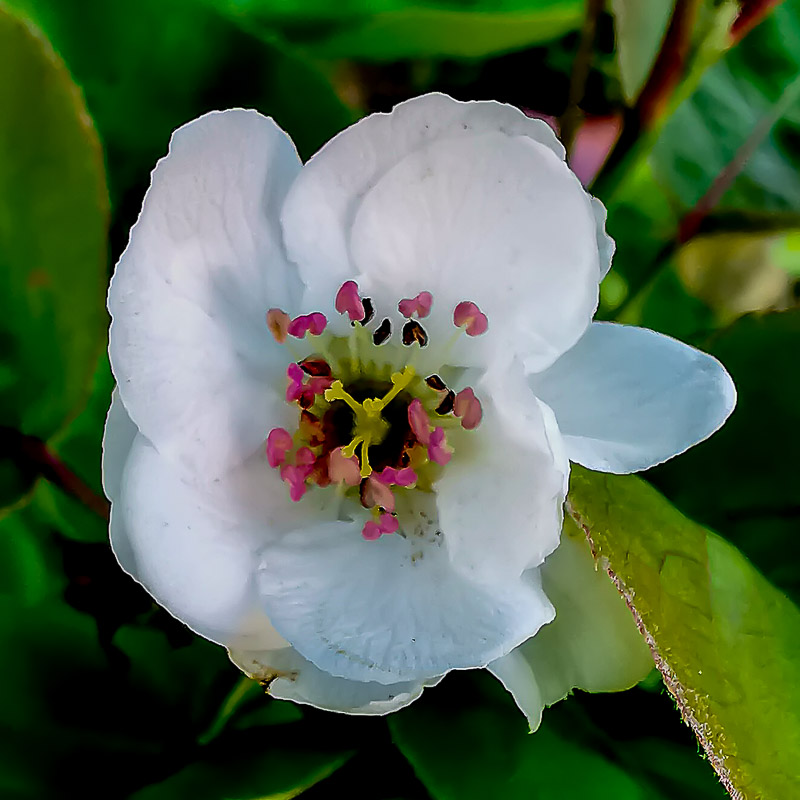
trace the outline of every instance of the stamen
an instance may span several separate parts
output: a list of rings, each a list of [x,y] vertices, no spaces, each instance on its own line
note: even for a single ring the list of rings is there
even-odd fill
[[[458,303],[454,310],[454,323],[457,327],[466,329],[466,333],[470,336],[476,336],[485,333],[488,328],[488,318],[483,314],[475,303],[467,301]]]
[[[286,462],[286,453],[293,448],[293,440],[291,434],[283,428],[276,428],[271,430],[267,438],[266,448],[267,458],[270,467],[275,468]]]
[[[366,310],[358,292],[358,287],[354,280],[344,282],[338,291],[335,300],[335,307],[338,312],[343,314],[347,313],[351,321],[355,322],[364,320],[366,315]]]
[[[377,478],[381,482],[390,486],[395,485],[402,487],[406,487],[411,486],[416,483],[418,479],[417,475],[413,469],[409,467],[398,469],[391,467],[386,467],[379,473],[375,473],[373,477]]]
[[[306,481],[313,469],[313,464],[300,466],[287,464],[282,466],[280,471],[281,479],[289,485],[289,489],[290,499],[294,502],[300,502],[307,489]]]
[[[365,297],[361,300],[365,311],[365,316],[361,321],[362,325],[367,325],[373,318],[375,313],[374,306],[370,297]]]
[[[399,521],[391,514],[381,514],[377,521],[368,521],[364,526],[362,530],[362,535],[364,539],[372,541],[379,539],[381,535],[390,534],[396,532],[399,527]]]
[[[289,380],[289,384],[286,390],[286,401],[290,403],[298,401],[303,396],[305,389],[303,384],[304,380],[304,373],[300,366],[292,362],[287,369],[287,376]]]
[[[431,292],[423,291],[413,298],[401,300],[398,304],[398,311],[405,317],[410,319],[416,312],[419,319],[427,317],[430,313],[433,300]]]
[[[389,318],[385,318],[374,332],[373,335],[373,342],[377,347],[383,344],[391,337],[391,322]]]
[[[267,312],[266,319],[268,328],[277,342],[282,345],[286,340],[289,326],[291,320],[288,314],[279,308],[272,308]]]
[[[413,319],[405,323],[402,332],[402,344],[409,346],[416,341],[421,347],[425,347],[428,343],[428,335],[419,323]]]
[[[296,338],[302,339],[309,331],[316,336],[321,335],[324,331],[327,325],[327,320],[324,314],[317,312],[311,314],[299,316],[292,320],[288,327],[288,334]]]
[[[331,451],[328,457],[328,472],[331,481],[337,483],[344,483],[349,486],[357,486],[361,481],[360,469],[358,460],[355,456],[347,457],[343,454],[343,448],[339,447]]]
[[[328,362],[321,358],[310,356],[299,362],[298,365],[307,375],[314,377],[332,377],[332,371]]]
[[[454,405],[454,412],[457,417],[461,418],[462,427],[468,430],[472,430],[478,426],[482,419],[482,407],[472,388],[466,387],[456,395]]]
[[[435,410],[436,414],[445,415],[453,411],[456,394],[451,390],[447,390],[447,393]]]
[[[425,379],[425,381],[428,386],[436,391],[443,391],[447,390],[447,386],[439,375],[434,374]]]
[[[421,444],[427,446],[430,440],[430,423],[429,418],[420,400],[415,398],[408,406],[408,421],[413,434]]]
[[[395,508],[395,498],[389,486],[377,479],[377,473],[373,473],[371,476],[362,482],[360,494],[362,505],[367,508],[379,507],[389,512],[394,512]]]
[[[452,456],[453,450],[447,445],[445,433],[443,428],[437,426],[430,436],[430,441],[428,445],[428,456],[432,462],[442,465],[448,464]]]

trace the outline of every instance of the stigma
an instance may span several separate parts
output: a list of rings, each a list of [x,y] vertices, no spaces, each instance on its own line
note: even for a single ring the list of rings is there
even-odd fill
[[[287,365],[285,401],[299,410],[296,429],[273,428],[266,437],[266,453],[269,465],[278,470],[292,502],[300,502],[308,490],[336,491],[364,514],[362,538],[372,541],[393,533],[403,534],[402,519],[398,519],[397,500],[401,494],[414,491],[431,492],[443,469],[456,454],[448,441],[447,429],[458,427],[471,431],[481,423],[481,403],[469,386],[456,391],[448,387],[438,372],[424,377],[413,366],[417,350],[432,345],[421,321],[430,314],[434,297],[426,290],[411,298],[399,299],[397,309],[404,321],[397,326],[400,337],[393,341],[391,319],[386,316],[367,330],[376,313],[371,298],[361,296],[356,282],[347,280],[337,291],[333,305],[350,323],[348,335],[331,334],[325,314],[317,312],[292,318],[282,309],[269,309],[266,324],[276,341],[297,355],[294,340],[301,340],[308,353]],[[485,333],[489,322],[474,302],[462,301],[452,312],[456,339],[462,330],[468,337]],[[451,339],[442,346],[443,367]]]

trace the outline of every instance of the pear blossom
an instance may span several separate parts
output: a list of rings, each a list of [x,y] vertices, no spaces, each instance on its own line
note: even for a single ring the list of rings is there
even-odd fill
[[[433,93],[356,122],[303,165],[289,137],[270,118],[242,109],[210,113],[178,129],[158,166],[109,290],[111,364],[117,383],[106,423],[103,485],[112,505],[110,537],[119,564],[171,613],[199,634],[224,646],[240,669],[264,682],[273,696],[347,713],[383,714],[405,706],[453,669],[487,668],[506,685],[535,728],[543,707],[578,685],[595,690],[632,686],[653,665],[626,608],[569,527],[562,529],[570,460],[595,470],[624,473],[642,470],[682,452],[718,429],[735,406],[734,384],[717,360],[666,336],[631,326],[592,321],[601,281],[609,269],[615,245],[604,231],[605,213],[565,164],[563,148],[547,125],[499,102],[461,102]]]

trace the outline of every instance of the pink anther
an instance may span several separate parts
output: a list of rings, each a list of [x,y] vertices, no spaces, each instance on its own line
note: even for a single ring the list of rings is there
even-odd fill
[[[395,511],[395,498],[390,488],[373,474],[366,481],[362,490],[362,503],[365,507],[370,508],[377,506],[382,508],[389,512]]]
[[[313,377],[308,380],[307,387],[313,395],[322,395],[329,388],[333,385],[334,381],[332,378],[326,377]]]
[[[395,485],[402,487],[407,487],[416,483],[418,478],[414,470],[410,467],[406,467],[399,469],[391,467],[386,467],[379,473],[374,473],[378,480],[385,484],[390,486]]]
[[[482,407],[472,388],[466,387],[457,394],[454,401],[454,412],[457,417],[461,418],[462,427],[468,430],[472,430],[478,426],[482,419]]]
[[[328,460],[328,472],[331,482],[338,483],[344,482],[347,486],[357,486],[361,481],[360,468],[358,458],[355,456],[348,458],[343,455],[341,447],[337,447],[329,453]]]
[[[290,465],[286,464],[281,467],[280,474],[283,481],[288,484],[289,488],[290,499],[294,502],[299,502],[304,495],[307,489],[306,480],[311,471],[305,466],[299,467],[295,465]]]
[[[447,464],[451,459],[453,450],[447,444],[444,428],[436,427],[430,436],[430,441],[428,445],[428,457],[435,463],[442,465]]]
[[[485,333],[488,328],[488,318],[483,314],[475,303],[468,301],[458,303],[454,310],[454,324],[458,327],[466,329],[466,333],[471,336],[477,336]]]
[[[419,399],[415,398],[409,405],[407,410],[409,423],[412,431],[417,440],[423,445],[427,445],[430,440],[430,423],[428,415]]]
[[[399,522],[396,517],[390,514],[382,514],[379,518],[377,522],[371,520],[366,523],[362,530],[362,535],[364,539],[371,541],[379,539],[381,535],[395,533],[399,527]]]
[[[304,381],[305,375],[300,366],[295,363],[290,363],[287,369],[287,378],[290,380],[286,390],[286,401],[290,403],[295,402],[301,398],[305,392]]]
[[[273,428],[267,437],[266,448],[267,459],[270,466],[275,468],[286,462],[286,453],[293,448],[293,440],[289,432],[282,428]]]
[[[306,447],[302,447],[297,452],[295,456],[295,464],[304,472],[306,477],[311,473],[314,464],[316,460],[316,456],[310,448]]]
[[[291,319],[288,314],[279,308],[272,308],[267,312],[266,319],[268,328],[277,342],[283,344],[286,340]]]
[[[398,304],[398,309],[401,314],[409,319],[416,313],[418,318],[422,319],[428,316],[431,310],[433,299],[430,292],[423,291],[413,298],[405,299],[401,300]]]
[[[343,314],[347,313],[351,321],[359,321],[363,320],[366,314],[363,303],[359,295],[357,283],[351,280],[344,283],[338,290],[335,300],[335,307],[338,312]]]
[[[287,330],[288,334],[294,337],[302,339],[309,332],[313,335],[321,335],[324,331],[327,325],[327,319],[323,313],[315,312],[311,314],[298,316],[290,323]]]

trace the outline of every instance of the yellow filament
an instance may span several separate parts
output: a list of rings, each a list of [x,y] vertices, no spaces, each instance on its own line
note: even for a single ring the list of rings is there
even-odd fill
[[[382,441],[389,429],[389,424],[382,418],[382,411],[394,398],[410,384],[416,372],[408,365],[403,371],[391,374],[392,388],[381,398],[368,398],[360,403],[348,393],[340,380],[335,381],[324,393],[325,399],[329,402],[342,399],[353,411],[355,416],[354,437],[350,443],[342,448],[342,454],[348,458],[353,456],[359,444],[361,444],[361,466],[360,473],[362,478],[367,478],[373,471],[369,463],[369,447]]]

